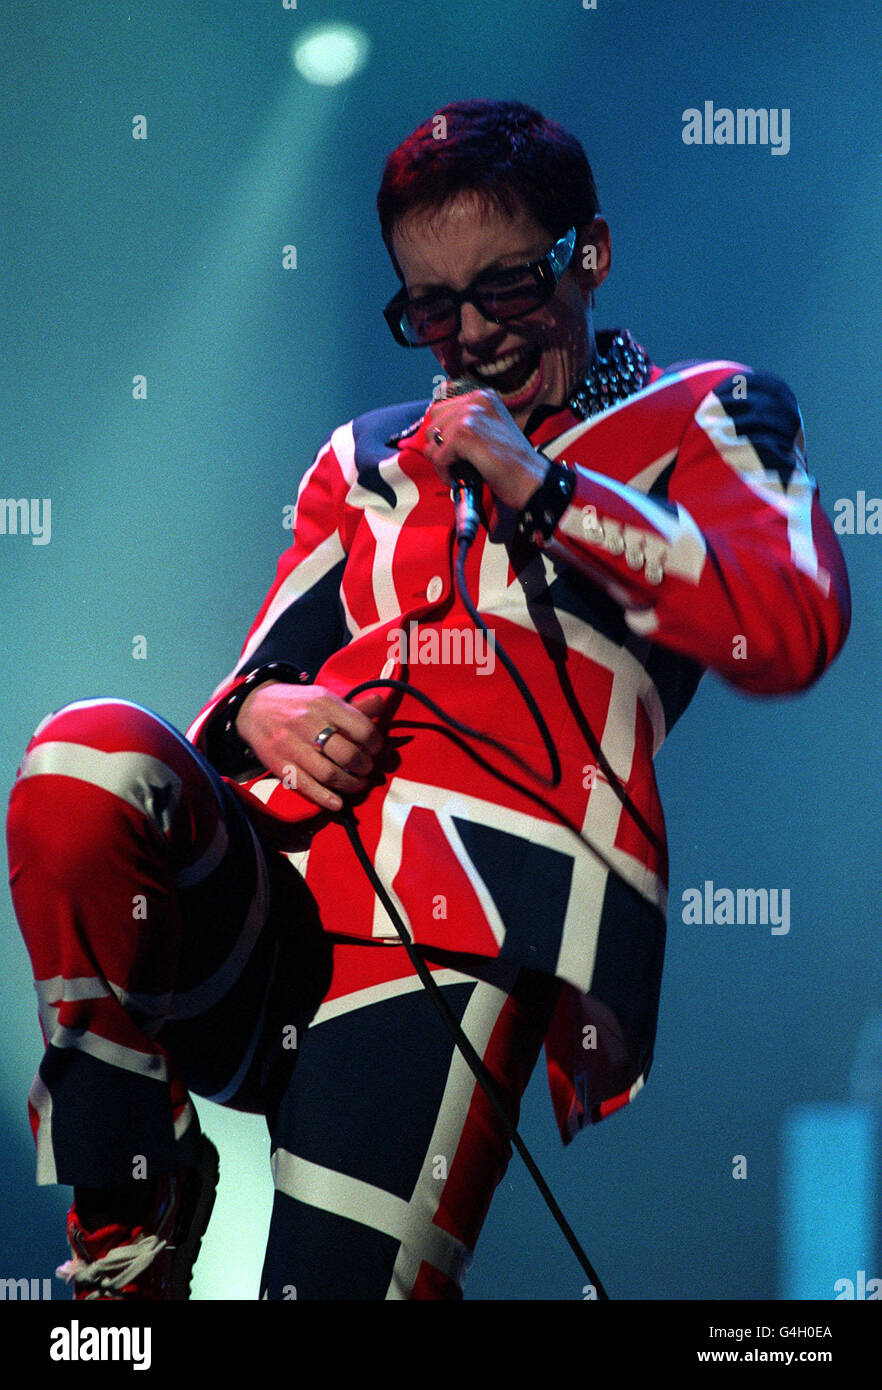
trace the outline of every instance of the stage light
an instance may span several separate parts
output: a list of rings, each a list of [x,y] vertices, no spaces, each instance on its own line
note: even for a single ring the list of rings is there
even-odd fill
[[[326,86],[339,85],[353,76],[364,67],[369,54],[370,42],[363,30],[349,24],[334,24],[312,29],[292,44],[291,55],[295,67],[309,83]]]

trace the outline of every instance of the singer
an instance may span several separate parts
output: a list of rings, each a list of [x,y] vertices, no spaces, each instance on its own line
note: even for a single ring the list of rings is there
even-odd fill
[[[157,716],[119,699],[70,704],[40,724],[25,754],[10,802],[9,835],[13,896],[36,976],[47,1049],[29,1098],[39,1181],[74,1187],[65,1275],[77,1297],[184,1298],[213,1197],[217,1156],[199,1128],[191,1093],[267,1116],[276,1193],[260,1294],[269,1299],[458,1299],[490,1201],[511,1153],[493,1112],[447,1035],[346,835],[340,812],[351,807],[370,860],[514,1117],[542,1047],[562,1143],[634,1099],[652,1066],[664,945],[667,855],[652,758],[708,668],[746,693],[774,695],[810,687],[840,651],[851,621],[848,581],[838,544],[806,470],[800,409],[785,383],[733,360],[683,362],[662,370],[626,329],[596,330],[593,298],[611,271],[611,237],[582,145],[558,125],[518,102],[458,101],[424,122],[387,158],[378,198],[380,229],[400,284],[384,315],[401,349],[429,348],[449,385],[341,424],[320,447],[300,486],[293,537],[234,667],[183,737]],[[554,785],[536,722],[503,663],[474,670],[473,621],[454,583],[454,488],[473,512],[465,585],[489,632],[524,676],[553,738],[561,772]],[[448,726],[409,691],[509,747],[527,768]],[[413,640],[452,659],[408,663]],[[375,679],[401,685],[348,693]]]

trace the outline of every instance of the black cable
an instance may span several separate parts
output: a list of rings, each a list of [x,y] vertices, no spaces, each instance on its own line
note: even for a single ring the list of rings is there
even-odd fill
[[[487,733],[473,728],[448,713],[429,696],[402,680],[381,677],[362,682],[348,691],[343,698],[348,703],[356,696],[369,690],[382,688],[393,689],[410,696],[427,706],[440,719],[465,736],[488,745],[506,757],[544,786],[551,787],[559,784],[539,773],[503,743]]]
[[[347,806],[340,816],[357,857],[394,926],[421,981],[430,995],[453,1039],[488,1098],[503,1126],[512,1145],[516,1148],[580,1265],[594,1287],[599,1299],[608,1300],[608,1295],[549,1188],[533,1158],[506,1110],[493,1078],[452,1012],[425,963],[414,948],[406,927],[367,855],[360,837],[352,808]]]
[[[544,717],[516,667],[502,645],[489,630],[469,595],[465,577],[465,561],[470,543],[467,538],[463,537],[458,540],[455,568],[455,579],[458,595],[476,626],[482,630],[493,649],[499,656],[528,707],[545,746],[552,769],[550,785],[554,788],[560,784],[561,770],[557,751]]]
[[[610,1298],[505,1108],[492,1076],[449,1007],[425,963],[416,950],[400,915],[373,866],[361,840],[352,807],[347,807],[339,814],[356,856],[393,924],[417,974],[433,1001],[446,1027],[494,1109],[511,1143],[520,1155],[552,1215],[600,1299]],[[454,573],[458,594],[475,625],[483,631],[507,669],[529,710],[548,754],[552,778],[544,777],[498,740],[466,725],[449,714],[423,693],[400,681],[381,679],[362,682],[343,696],[349,704],[358,693],[381,686],[400,689],[417,698],[452,728],[499,751],[545,786],[559,786],[561,775],[560,761],[552,737],[542,714],[515,665],[502,646],[489,631],[468,593],[465,577],[465,560],[472,537],[459,535]]]

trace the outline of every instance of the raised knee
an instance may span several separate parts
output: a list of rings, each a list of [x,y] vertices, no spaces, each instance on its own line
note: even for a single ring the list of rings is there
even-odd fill
[[[93,842],[99,821],[129,806],[144,815],[162,835],[168,833],[192,754],[181,735],[147,709],[123,700],[95,699],[68,704],[45,718],[33,733],[18,769],[10,800],[8,834],[63,829],[65,840],[78,840],[77,823],[80,819]]]

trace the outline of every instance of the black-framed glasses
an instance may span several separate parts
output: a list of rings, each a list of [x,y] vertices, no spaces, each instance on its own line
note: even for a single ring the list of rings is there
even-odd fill
[[[460,330],[461,305],[469,301],[489,322],[500,323],[526,315],[550,300],[572,257],[576,239],[576,230],[574,226],[537,261],[501,270],[489,270],[481,274],[461,293],[446,287],[411,299],[405,286],[390,301],[382,312],[397,342],[406,347],[424,346],[454,337]]]

